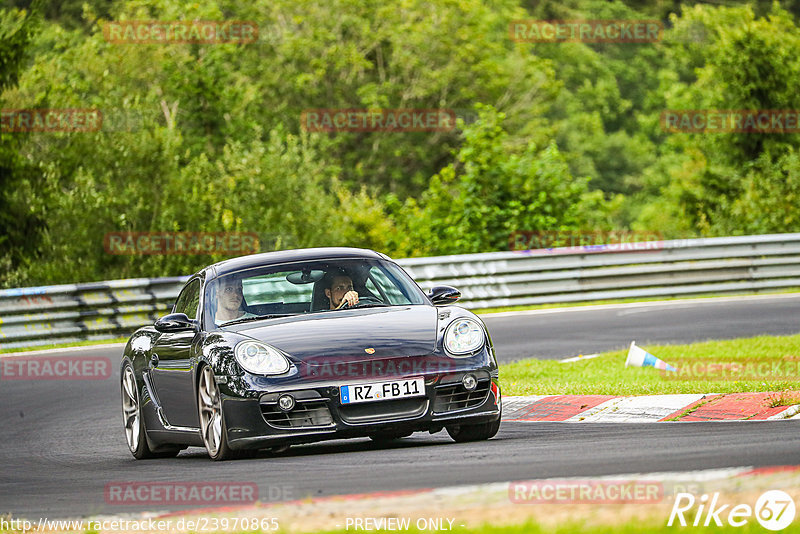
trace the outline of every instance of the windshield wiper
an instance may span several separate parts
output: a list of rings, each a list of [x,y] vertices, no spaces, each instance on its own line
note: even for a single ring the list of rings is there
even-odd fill
[[[253,321],[260,320],[276,318],[292,316],[297,314],[286,313],[288,314],[276,314],[262,315],[237,319],[230,321],[224,322],[218,326],[225,326]]]

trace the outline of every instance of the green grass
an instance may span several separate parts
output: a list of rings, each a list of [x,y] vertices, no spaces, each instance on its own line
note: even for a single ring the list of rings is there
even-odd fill
[[[772,407],[791,406],[800,404],[800,392],[794,392],[783,391],[772,394],[768,398],[768,406]]]
[[[600,356],[592,359],[567,363],[551,360],[529,359],[500,366],[500,377],[504,395],[557,394],[598,394],[621,395],[691,393],[726,393],[795,390],[800,389],[800,381],[734,380],[667,380],[663,372],[651,368],[625,367],[627,350],[604,353]],[[668,363],[683,360],[731,361],[744,359],[781,360],[788,356],[796,358],[800,356],[800,335],[774,337],[768,336],[720,341],[713,341],[683,345],[650,345],[641,347]]]
[[[599,300],[564,303],[566,302],[542,304],[487,308],[483,309],[471,310],[477,314],[486,314],[504,312],[536,310],[541,309],[549,309],[569,307],[578,307],[598,305],[617,304],[662,301],[685,300],[691,300],[705,298],[743,296],[757,296],[796,293],[800,292],[800,286],[773,291],[750,292],[721,294],[717,293],[700,294],[688,296],[664,297],[649,297]]]
[[[35,346],[18,348],[0,348],[0,354],[9,353],[24,352],[40,350],[65,348],[70,347],[87,346],[117,343],[126,343],[129,337],[120,337],[116,338],[99,340],[88,340],[65,343],[52,344]]]

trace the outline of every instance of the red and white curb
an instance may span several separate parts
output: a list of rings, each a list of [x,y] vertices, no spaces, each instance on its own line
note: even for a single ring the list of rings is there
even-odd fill
[[[594,483],[606,482],[619,485],[629,485],[634,482],[659,483],[661,501],[668,502],[675,498],[678,492],[690,492],[696,494],[724,491],[735,493],[757,490],[781,488],[795,488],[800,474],[800,465],[780,465],[764,467],[740,466],[693,471],[639,472],[588,477],[546,478],[393,491],[306,498],[291,501],[267,502],[236,506],[215,507],[169,512],[151,512],[143,515],[160,519],[186,516],[239,514],[243,517],[263,515],[279,517],[282,522],[291,523],[291,518],[325,518],[327,523],[342,530],[344,517],[382,516],[390,517],[418,515],[418,511],[433,504],[439,513],[455,517],[455,510],[480,508],[489,509],[525,503],[514,498],[516,486],[529,487],[538,483],[542,488],[549,482],[562,486],[577,484],[594,487]],[[321,526],[313,531],[332,530],[332,526]],[[551,502],[562,504],[569,501],[553,498]]]
[[[754,421],[800,419],[800,405],[769,407],[770,399],[780,393],[757,393],[705,394],[683,394],[639,396],[587,395],[507,396],[503,399],[503,421],[516,422],[577,422],[638,423],[675,421],[684,422],[749,420]]]

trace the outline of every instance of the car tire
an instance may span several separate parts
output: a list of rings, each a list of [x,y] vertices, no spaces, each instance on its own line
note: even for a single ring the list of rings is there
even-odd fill
[[[225,461],[243,456],[247,453],[236,451],[230,448],[227,438],[227,429],[221,405],[221,396],[211,367],[203,366],[200,371],[198,383],[197,400],[201,436],[205,447],[211,459],[215,461]]]
[[[175,457],[182,448],[166,448],[154,451],[150,447],[147,440],[145,423],[141,411],[141,403],[133,369],[130,362],[125,362],[121,374],[121,392],[124,429],[129,450],[136,459],[161,458]]]
[[[447,432],[453,440],[460,443],[465,442],[478,441],[487,440],[496,435],[500,426],[500,418],[495,421],[485,423],[466,425],[452,425],[446,427]]]

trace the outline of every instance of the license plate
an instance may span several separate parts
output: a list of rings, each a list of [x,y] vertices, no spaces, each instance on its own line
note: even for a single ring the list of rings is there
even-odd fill
[[[416,378],[394,381],[367,384],[349,385],[341,386],[340,391],[340,399],[342,404],[348,404],[402,398],[421,396],[425,396],[424,378]]]

